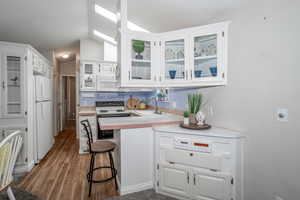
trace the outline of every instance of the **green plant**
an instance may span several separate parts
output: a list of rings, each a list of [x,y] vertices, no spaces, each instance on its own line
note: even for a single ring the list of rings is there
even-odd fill
[[[187,111],[186,110],[183,114],[184,118],[189,118],[189,112]]]
[[[194,93],[196,94],[188,94],[188,109],[191,114],[197,114],[201,108],[202,102],[202,94],[198,93]]]
[[[143,52],[145,48],[145,44],[144,41],[138,40],[133,40],[133,42],[132,46],[135,52],[140,54],[141,53]]]

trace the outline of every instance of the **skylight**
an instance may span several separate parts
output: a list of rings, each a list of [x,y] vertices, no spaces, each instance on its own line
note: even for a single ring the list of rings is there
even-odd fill
[[[117,15],[114,13],[102,7],[97,4],[95,4],[95,12],[100,15],[110,20],[115,23],[117,23]],[[145,32],[149,33],[150,31],[147,30],[129,21],[128,20],[127,26],[130,30],[137,31]]]
[[[116,42],[115,39],[111,37],[96,30],[93,31],[94,35],[95,35],[111,43],[115,45],[117,44],[117,40]]]

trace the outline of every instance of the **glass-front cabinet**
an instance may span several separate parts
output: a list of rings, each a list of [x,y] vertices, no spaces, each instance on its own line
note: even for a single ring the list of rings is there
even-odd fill
[[[174,36],[176,37],[172,37],[164,38],[161,43],[162,47],[162,65],[163,82],[167,84],[178,83],[182,83],[182,82],[187,80],[188,72],[188,64],[187,66],[188,60],[187,55],[188,55],[187,51],[188,47],[187,48],[188,41],[187,43],[187,38],[183,36]]]
[[[225,49],[223,48],[225,40],[224,39],[224,31],[219,31],[217,32],[197,33],[191,35],[191,47],[192,52],[190,54],[192,58],[191,63],[191,70],[190,70],[192,81],[222,81],[222,79],[225,79],[225,65],[224,61]]]
[[[155,54],[154,50],[156,43],[151,37],[142,37],[138,34],[133,33],[129,35],[127,49],[127,83],[132,84],[150,85],[158,78],[154,75],[156,74],[154,67],[155,67]]]
[[[1,113],[3,117],[19,117],[23,116],[23,101],[24,103],[23,95],[25,86],[24,85],[24,57],[25,59],[24,53],[20,52],[3,52],[1,58],[1,70],[2,74],[1,85],[2,93],[1,91],[2,97],[2,106]]]
[[[81,66],[81,91],[95,91],[97,86],[97,76],[96,74],[97,70],[100,70],[99,66],[97,69],[97,65],[94,63],[82,63]]]

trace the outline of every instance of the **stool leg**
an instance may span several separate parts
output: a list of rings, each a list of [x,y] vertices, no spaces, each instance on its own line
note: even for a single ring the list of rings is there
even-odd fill
[[[111,152],[109,152],[109,156],[110,162],[112,168],[111,169],[112,177],[113,175],[115,180],[115,184],[116,190],[118,190],[118,186],[116,177],[117,175],[115,172],[116,168],[115,170],[113,158]]]
[[[91,155],[90,166],[89,176],[90,174],[89,179],[90,179],[89,182],[89,196],[90,198],[91,194],[93,179],[93,173],[95,155],[93,152]]]

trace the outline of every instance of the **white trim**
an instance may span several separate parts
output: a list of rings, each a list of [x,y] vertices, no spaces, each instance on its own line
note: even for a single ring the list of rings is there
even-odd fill
[[[123,187],[121,187],[120,192],[121,197],[123,195],[124,195],[137,192],[154,188],[153,186],[153,182],[152,181],[150,182],[143,183],[135,185],[134,185]]]
[[[14,170],[14,174],[20,174],[31,171],[35,164],[34,165],[34,161],[32,161],[32,162],[26,165],[24,165],[16,166]]]

